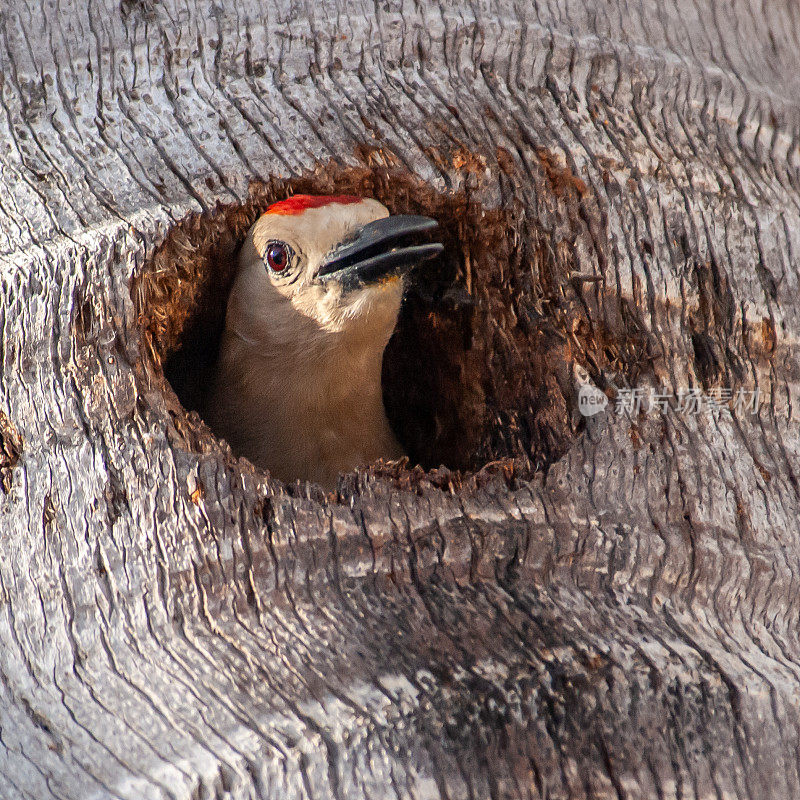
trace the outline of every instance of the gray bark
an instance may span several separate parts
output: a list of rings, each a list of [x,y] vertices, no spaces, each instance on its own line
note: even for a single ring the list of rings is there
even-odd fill
[[[0,11],[0,320],[2,328],[0,419],[0,798],[753,798],[800,798],[800,742],[798,332],[800,13],[793,2],[655,0],[468,4],[446,2],[219,4],[204,0],[94,0],[86,4],[6,0]],[[660,348],[648,380],[673,388],[738,382],[763,393],[761,414],[606,414],[595,417],[547,472],[509,483],[500,474],[450,492],[431,484],[405,490],[389,477],[365,472],[343,502],[281,486],[207,437],[195,442],[187,417],[142,365],[141,335],[128,283],[185,213],[246,198],[249,179],[298,175],[330,160],[353,165],[365,154],[379,164],[385,152],[440,191],[465,189],[488,209],[519,199],[560,243],[558,180],[542,195],[543,157],[582,181],[603,224],[604,243],[591,247],[592,220],[566,244],[581,271],[595,274],[602,250],[605,288],[639,314],[647,336]],[[450,154],[461,148],[484,158],[478,176]]]

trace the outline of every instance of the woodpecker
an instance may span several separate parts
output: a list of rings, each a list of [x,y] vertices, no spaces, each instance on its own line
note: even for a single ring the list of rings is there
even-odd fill
[[[343,195],[331,196],[296,195],[271,205],[251,228],[242,247],[228,303],[217,368],[207,403],[206,417],[214,430],[228,441],[235,450],[283,481],[310,480],[333,489],[339,474],[380,458],[397,459],[404,454],[388,423],[382,400],[381,371],[384,350],[396,325],[402,297],[404,277],[410,268],[441,253],[443,246],[436,242],[419,243],[419,236],[434,231],[438,222],[426,216],[390,215],[386,207],[374,199]]]

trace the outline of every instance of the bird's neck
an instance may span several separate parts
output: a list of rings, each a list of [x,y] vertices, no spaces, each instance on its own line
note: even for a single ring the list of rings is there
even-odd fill
[[[237,431],[221,431],[239,451],[266,467],[282,479],[306,478],[334,486],[338,473],[381,458],[398,458],[403,453],[390,428],[383,405],[381,378],[383,353],[390,331],[350,332],[306,340],[303,347],[273,347],[246,341],[227,330],[223,341],[216,402],[223,403],[240,416],[238,430],[247,432],[236,441]]]
[[[381,377],[384,343],[343,337],[326,345],[293,352],[289,358],[271,356],[263,360],[264,368],[283,370],[287,376],[291,376],[293,389],[298,404],[316,412],[339,403],[345,403],[352,413],[369,413],[379,406],[383,415]]]

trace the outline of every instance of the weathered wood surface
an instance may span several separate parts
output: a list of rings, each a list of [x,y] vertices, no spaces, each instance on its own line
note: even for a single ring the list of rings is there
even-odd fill
[[[6,0],[0,8],[0,321],[2,328],[3,494],[0,498],[0,797],[7,798],[727,798],[800,797],[800,562],[797,411],[798,257],[800,250],[800,13],[793,2],[653,0],[570,2],[213,3],[208,0],[93,0],[89,3]],[[585,184],[607,213],[607,286],[632,299],[663,352],[656,374],[674,389],[711,367],[759,387],[767,401],[759,417],[739,415],[600,417],[549,474],[511,489],[499,480],[458,496],[433,489],[420,495],[369,479],[344,506],[290,496],[255,471],[232,467],[219,450],[195,453],[176,430],[162,394],[143,377],[128,282],[173,222],[189,210],[245,196],[249,177],[294,174],[367,145],[393,151],[401,162],[443,190],[469,179],[446,156],[456,144],[487,158],[475,196],[489,206],[518,195],[534,210],[545,204],[533,191],[538,146],[556,154]],[[499,145],[512,155],[513,169],[494,160]]]

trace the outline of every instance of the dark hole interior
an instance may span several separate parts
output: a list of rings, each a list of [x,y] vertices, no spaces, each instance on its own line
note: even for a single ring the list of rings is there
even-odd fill
[[[561,213],[568,218],[565,238],[554,242],[554,229],[546,230],[519,200],[509,200],[502,209],[487,209],[463,192],[439,192],[404,170],[381,167],[346,168],[328,167],[302,178],[253,183],[248,201],[239,205],[220,205],[205,214],[192,214],[176,224],[131,286],[141,326],[146,359],[158,377],[162,372],[180,402],[185,431],[194,425],[195,439],[211,436],[200,422],[183,411],[197,409],[214,365],[237,252],[250,226],[271,203],[294,193],[374,196],[395,213],[427,214],[439,220],[444,255],[419,267],[410,278],[395,333],[386,349],[383,367],[384,401],[390,422],[409,456],[409,465],[389,469],[396,477],[411,468],[472,473],[495,461],[511,463],[516,475],[523,477],[561,457],[583,424],[576,410],[573,364],[578,359],[602,385],[602,366],[626,358],[607,331],[591,321],[602,294],[598,279],[578,284],[570,276],[576,269],[576,238],[583,237],[594,244],[597,237],[582,220],[583,192],[579,181],[547,174],[553,167],[545,162],[541,178],[553,196],[550,215]]]

